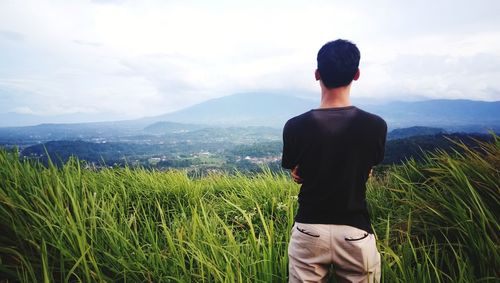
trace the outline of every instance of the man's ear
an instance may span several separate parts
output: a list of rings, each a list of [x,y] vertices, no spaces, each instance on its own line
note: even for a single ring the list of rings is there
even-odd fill
[[[315,72],[315,77],[316,81],[319,81],[321,79],[320,74],[318,69],[316,69]]]
[[[354,76],[353,80],[356,81],[359,79],[360,75],[360,70],[359,67],[355,75]]]

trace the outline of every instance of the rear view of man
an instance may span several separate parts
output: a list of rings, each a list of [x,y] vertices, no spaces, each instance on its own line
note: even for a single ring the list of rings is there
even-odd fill
[[[385,121],[380,117],[362,110],[352,105],[349,99],[352,81],[356,81],[360,75],[359,67],[360,53],[355,44],[345,40],[339,39],[325,44],[318,52],[315,76],[321,87],[321,106],[291,119],[284,126],[282,167],[292,170],[292,176],[295,181],[302,184],[298,198],[299,206],[288,249],[290,282],[324,282],[328,277],[329,267],[333,264],[337,282],[380,282],[380,255],[377,250],[365,199],[366,183],[372,168],[383,160],[387,129]]]

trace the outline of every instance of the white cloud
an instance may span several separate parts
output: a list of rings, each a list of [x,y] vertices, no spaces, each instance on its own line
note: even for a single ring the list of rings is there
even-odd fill
[[[17,107],[13,109],[12,108],[12,112],[20,114],[37,114],[29,107]]]
[[[370,60],[361,68],[362,72],[359,89],[362,96],[372,96],[388,98],[404,99],[406,95],[415,95],[430,98],[456,98],[486,100],[499,100],[498,92],[490,90],[495,89],[500,89],[500,83],[497,79],[500,75],[500,33],[488,32],[459,37],[455,34],[444,36],[422,36],[403,41],[392,40],[386,43],[386,49],[379,46],[371,46],[366,57]]]
[[[0,2],[0,52],[6,56],[0,63],[0,111],[30,109],[37,113],[59,114],[72,112],[109,113],[121,118],[160,114],[211,98],[234,93],[261,90],[309,92],[318,90],[313,77],[316,53],[324,42],[340,37],[353,40],[360,47],[362,55],[362,76],[353,89],[355,96],[399,99],[403,94],[433,98],[461,98],[500,100],[498,77],[500,70],[500,36],[499,1],[422,1],[411,3],[395,1],[271,1],[236,2],[232,1],[117,1],[101,0],[95,1],[21,0]]]

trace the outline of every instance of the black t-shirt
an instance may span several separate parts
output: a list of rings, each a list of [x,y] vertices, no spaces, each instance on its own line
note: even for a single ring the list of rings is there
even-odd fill
[[[387,130],[386,122],[378,116],[362,110],[354,106],[314,109],[291,119],[284,125],[283,136],[283,147],[282,166],[287,169],[292,169],[297,165],[299,175],[303,181],[299,195],[299,208],[294,221],[305,223],[350,225],[372,233],[365,197],[367,179],[371,168],[383,160]]]

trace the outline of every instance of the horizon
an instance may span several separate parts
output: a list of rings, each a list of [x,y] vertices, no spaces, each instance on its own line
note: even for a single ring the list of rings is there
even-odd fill
[[[294,113],[299,114],[319,107],[320,95],[313,97],[311,92],[307,95],[288,95],[277,92],[247,92],[209,99],[180,109],[155,115],[124,119],[101,119],[100,117],[78,116],[79,113],[66,115],[38,116],[30,114],[0,113],[0,129],[46,125],[70,125],[102,123],[142,122],[151,120],[153,124],[159,122],[170,122],[176,124],[185,124],[204,125],[196,116],[200,115],[199,111],[205,112],[210,111],[218,114],[209,115],[206,119],[216,118],[221,119],[221,115],[226,122],[218,122],[205,124],[206,126],[213,125],[228,127],[227,121],[240,118],[233,116],[240,111],[250,111],[256,120],[257,115],[265,115],[271,124],[283,114],[275,113],[279,109],[288,113],[289,118],[293,117]],[[472,120],[481,121],[488,120],[489,115],[495,115],[497,122],[500,117],[483,107],[500,107],[500,100],[494,101],[488,101],[456,98],[458,99],[444,99],[440,98],[432,99],[417,98],[411,99],[395,99],[382,101],[353,97],[351,101],[351,105],[384,117],[393,115],[409,105],[416,108],[423,102],[426,106],[419,111],[429,111],[429,107],[434,108],[443,106],[436,106],[444,101],[455,109],[460,101],[460,108],[469,107],[469,111],[475,111],[478,116],[482,108],[483,117],[476,120],[477,116]],[[236,110],[236,113],[221,114],[220,110],[228,108],[239,108],[245,105],[242,109]],[[186,115],[198,121],[183,122],[178,120],[180,115],[186,119]],[[284,108],[276,106],[278,101],[286,98],[294,98],[279,104],[289,106]],[[8,114],[14,118],[10,125],[5,123],[5,118]],[[470,114],[457,117],[455,123],[464,118],[471,120]],[[429,121],[420,125],[418,123],[411,126],[430,126]],[[408,125],[401,127],[389,126],[394,129],[410,127]],[[255,120],[250,120],[249,126],[254,126]],[[265,109],[263,113],[258,114],[261,108]],[[456,109],[451,112],[459,113]],[[432,124],[439,121],[437,118]],[[255,99],[249,98],[251,96],[255,96]],[[259,126],[264,126],[260,121]],[[283,125],[279,124],[278,128]]]
[[[291,1],[267,3],[263,1],[243,5],[221,1],[210,2],[152,1],[104,0],[63,2],[45,0],[41,1],[16,1],[0,3],[0,50],[6,57],[0,64],[0,115],[32,115],[42,117],[66,117],[70,123],[78,120],[111,121],[129,120],[166,114],[219,97],[258,91],[296,95],[319,95],[319,88],[313,77],[317,50],[327,41],[339,38],[351,39],[361,50],[361,79],[353,85],[352,100],[392,100],[463,99],[481,101],[500,101],[500,45],[500,19],[495,16],[500,7],[500,3],[486,0],[473,3],[462,1],[403,3],[386,1],[382,3],[343,3]]]

